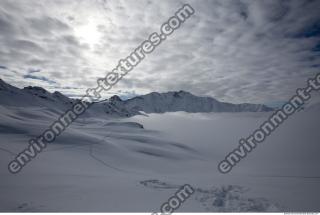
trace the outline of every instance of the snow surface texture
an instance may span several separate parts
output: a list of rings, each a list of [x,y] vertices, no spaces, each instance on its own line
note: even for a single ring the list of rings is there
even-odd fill
[[[195,200],[200,202],[204,207],[206,211],[211,212],[225,212],[230,211],[253,212],[262,211],[273,212],[280,211],[282,207],[263,198],[249,198],[244,194],[248,191],[246,189],[240,186],[229,185],[227,186],[223,186],[216,188],[207,189],[195,188]],[[147,180],[139,183],[145,186],[150,188],[159,190],[164,189],[172,189],[174,193],[174,191],[178,190],[182,186],[172,185],[156,180]]]
[[[105,114],[105,105],[96,105],[87,114],[76,121],[35,159],[31,162],[17,176],[8,173],[7,166],[14,156],[27,146],[29,138],[37,136],[59,117],[60,113],[74,102],[57,93],[52,94],[37,88],[18,89],[1,82],[0,87],[0,179],[0,211],[58,211],[81,212],[146,212],[159,211],[162,204],[166,201],[184,184],[190,184],[196,191],[176,212],[269,211],[319,211],[320,175],[319,163],[320,159],[319,132],[320,121],[319,117],[320,105],[314,104],[297,113],[262,143],[233,169],[230,174],[223,175],[217,171],[217,166],[224,156],[237,145],[240,138],[252,133],[271,113],[267,112],[205,113],[191,113],[181,112],[158,114],[138,115],[128,118],[113,114]],[[13,95],[18,95],[21,99],[12,99]],[[145,113],[151,109],[143,109]]]

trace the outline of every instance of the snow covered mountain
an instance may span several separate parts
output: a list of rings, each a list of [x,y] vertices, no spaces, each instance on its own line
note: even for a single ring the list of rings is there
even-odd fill
[[[129,114],[130,115],[134,115],[139,114],[139,111],[142,111],[146,113],[159,113],[172,112],[183,111],[191,113],[212,112],[261,112],[272,111],[273,109],[261,104],[250,104],[246,103],[240,104],[236,104],[221,102],[213,98],[209,97],[202,97],[196,96],[188,92],[182,91],[177,92],[173,92],[161,93],[154,92],[146,95],[140,96],[135,97],[127,100],[122,101],[118,96],[114,96],[102,103],[106,106],[106,111],[108,112],[116,110],[123,115]]]
[[[44,89],[40,87],[31,87],[31,86],[20,89],[9,84],[0,79],[0,105],[20,107],[46,107],[50,109],[57,110],[65,110],[70,107],[77,101],[66,96],[58,92],[51,93]]]
[[[183,111],[190,113],[213,112],[259,112],[272,111],[273,109],[261,104],[233,104],[219,101],[210,97],[200,97],[184,91],[180,91],[178,92],[173,92],[161,93],[153,92],[147,95],[139,96],[126,100],[122,100],[116,95],[107,100],[95,103],[90,110],[88,114],[95,114],[105,113],[112,116],[128,117],[141,114],[141,111],[147,113],[159,113]],[[0,79],[0,104],[11,106],[40,106],[63,111],[72,106],[76,100],[68,98],[68,97],[58,92],[51,93],[40,87],[26,87],[22,89],[17,88],[6,83]]]

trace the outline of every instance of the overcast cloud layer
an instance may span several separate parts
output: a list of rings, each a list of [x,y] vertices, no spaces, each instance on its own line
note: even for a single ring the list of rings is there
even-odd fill
[[[153,32],[158,31],[161,24],[174,14],[184,3],[189,3],[196,11],[195,15],[188,20],[137,67],[111,91],[105,94],[106,98],[113,94],[128,96],[156,91],[161,92],[177,90],[186,90],[198,95],[208,95],[223,101],[265,103],[284,101],[294,94],[296,88],[305,86],[305,80],[319,71],[320,31],[320,1],[280,1],[276,0],[254,1],[231,0],[209,1],[182,1],[106,0],[30,0],[26,1],[0,0],[0,74],[3,79],[11,84],[21,87],[29,85],[39,85],[51,91],[58,90],[70,96],[81,96],[88,87],[93,87],[97,78],[102,77],[116,66],[118,60],[125,57]]]

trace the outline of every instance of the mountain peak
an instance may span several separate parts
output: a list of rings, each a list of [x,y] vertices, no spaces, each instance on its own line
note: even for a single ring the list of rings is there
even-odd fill
[[[181,97],[189,95],[194,95],[190,93],[182,90],[179,91],[175,91],[171,92],[168,93],[172,93],[174,97],[178,98]]]
[[[44,89],[44,88],[36,86],[27,86],[29,87],[24,87],[23,90],[32,91],[34,91],[44,93],[49,92]]]
[[[183,90],[178,91],[179,94],[192,94],[188,92]]]
[[[15,91],[19,89],[7,83],[2,79],[0,77],[0,90],[13,91]]]
[[[2,89],[2,90],[7,88],[8,84],[5,82],[0,78],[0,89]]]
[[[108,99],[111,101],[122,101],[120,97],[116,95],[115,95],[110,98]]]
[[[55,95],[59,96],[64,95],[58,91],[54,91],[53,94],[54,95]]]

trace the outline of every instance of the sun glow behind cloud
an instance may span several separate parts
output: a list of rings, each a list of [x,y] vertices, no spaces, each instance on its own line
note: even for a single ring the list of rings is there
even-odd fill
[[[95,46],[93,45],[99,44],[102,34],[98,31],[98,27],[99,23],[98,19],[94,17],[89,17],[87,23],[83,24],[80,25],[74,28],[75,35],[79,40],[79,41],[87,44],[92,48]]]

